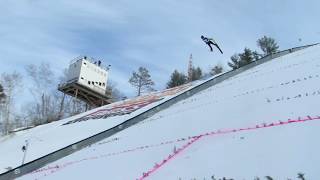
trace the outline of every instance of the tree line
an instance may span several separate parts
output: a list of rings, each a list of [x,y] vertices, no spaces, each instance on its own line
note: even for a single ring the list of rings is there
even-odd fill
[[[59,83],[66,82],[67,71],[65,70],[63,74],[58,78],[54,73],[49,63],[42,63],[37,65],[33,64],[27,65],[24,69],[28,79],[29,79],[28,84],[24,84],[24,78],[19,72],[7,73],[2,73],[0,77],[0,134],[9,134],[11,130],[22,127],[35,126],[48,123],[80,113],[85,111],[87,107],[85,103],[65,95],[61,92],[57,90],[57,86]],[[23,95],[22,91],[28,91],[31,97],[27,97],[28,101],[20,105],[21,110],[17,110],[18,107],[17,100],[26,97],[20,97]]]
[[[233,70],[239,68],[248,64],[261,58],[270,54],[278,52],[279,47],[274,39],[270,37],[264,36],[263,37],[257,40],[257,45],[260,49],[262,52],[263,53],[258,53],[256,50],[252,51],[252,50],[248,48],[244,48],[244,52],[242,53],[236,53],[230,57],[231,61],[229,63],[228,61],[228,66],[232,68]]]
[[[262,53],[257,52],[256,50],[252,51],[252,50],[248,48],[244,48],[244,53],[236,53],[230,57],[231,62],[228,62],[228,66],[234,70],[235,69],[239,68],[270,54],[278,52],[279,47],[274,39],[270,37],[264,36],[257,40],[257,46],[261,49]],[[182,85],[189,82],[201,79],[205,76],[213,76],[221,73],[225,70],[222,65],[216,65],[211,68],[209,73],[203,73],[203,70],[199,67],[196,68],[194,67],[191,68],[191,73],[187,75],[182,72],[179,72],[176,68],[172,73],[168,82],[166,88],[170,88]],[[140,96],[143,91],[149,91],[153,89],[154,82],[152,80],[148,70],[144,67],[139,67],[138,72],[133,72],[132,76],[129,81],[130,84],[136,88],[137,92],[137,96]]]

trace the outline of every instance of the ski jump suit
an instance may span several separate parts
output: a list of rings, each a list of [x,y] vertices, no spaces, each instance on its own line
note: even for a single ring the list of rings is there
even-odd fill
[[[213,51],[211,44],[216,46],[221,53],[222,54],[224,53],[222,51],[216,42],[215,43],[214,39],[205,37],[203,36],[201,36],[201,39],[210,47],[210,51]]]

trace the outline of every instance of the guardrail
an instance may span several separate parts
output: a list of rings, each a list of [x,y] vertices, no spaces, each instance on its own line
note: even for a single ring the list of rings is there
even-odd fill
[[[251,68],[269,61],[273,59],[308,47],[313,46],[319,43],[315,44],[293,48],[286,50],[273,54],[271,54],[240,68],[227,72],[216,77],[208,80],[203,83],[196,86],[191,89],[176,96],[136,116],[131,118],[124,122],[116,126],[111,128],[92,136],[72,144],[61,149],[39,158],[20,166],[1,174],[0,175],[0,180],[7,180],[14,179],[29,173],[46,165],[80,150],[90,145],[100,141],[113,135],[140,122],[153,115],[169,107],[174,104],[208,88],[225,80],[241,73]]]
[[[96,64],[98,61],[102,61],[102,59],[98,59],[91,57],[80,55],[82,56],[79,56],[73,59],[69,62],[69,65],[73,64],[78,61],[82,60],[86,60],[92,63],[92,64]],[[108,71],[110,70],[110,66],[112,65],[104,66],[106,65],[101,65],[100,63],[99,67],[107,71]]]

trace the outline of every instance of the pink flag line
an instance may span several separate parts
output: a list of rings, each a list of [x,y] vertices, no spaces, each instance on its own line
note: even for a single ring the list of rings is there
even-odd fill
[[[171,154],[170,154],[162,160],[159,164],[157,162],[151,169],[141,174],[143,175],[135,180],[143,180],[147,178],[153,173],[160,169],[163,166],[175,158],[175,157],[193,144],[200,139],[205,136],[209,136],[223,134],[233,133],[241,131],[256,130],[256,129],[272,127],[277,126],[286,125],[291,123],[306,122],[304,121],[319,120],[320,116],[313,117],[309,116],[306,117],[308,118],[303,119],[299,118],[298,120],[293,120],[281,121],[274,123],[264,123],[261,125],[256,125],[252,127],[243,128],[239,128],[226,130],[220,130],[202,134],[196,137],[186,144],[179,148]]]
[[[126,153],[133,152],[146,149],[151,148],[162,146],[179,142],[183,142],[188,140],[192,140],[186,144],[179,148],[171,154],[170,154],[164,159],[159,163],[149,170],[144,173],[141,177],[136,179],[142,180],[146,178],[171,160],[177,155],[186,149],[195,142],[202,138],[202,137],[209,136],[225,134],[234,133],[242,131],[257,130],[255,129],[274,127],[276,126],[287,125],[291,123],[296,123],[309,121],[316,120],[320,120],[320,116],[316,116],[312,117],[308,115],[306,118],[294,120],[289,119],[285,121],[280,121],[276,122],[259,124],[254,126],[242,128],[227,129],[223,130],[219,130],[203,133],[199,135],[194,136],[190,136],[186,138],[181,138],[167,141],[156,144],[146,145],[133,148],[117,152],[110,153],[97,156],[88,157],[83,159],[62,163],[64,164],[50,166],[36,170],[30,173],[31,174],[40,173],[45,172],[42,177],[44,177],[48,175],[56,172],[71,165],[83,162],[90,160],[93,160],[102,158],[106,158],[112,156],[120,155]],[[40,178],[35,178],[38,179]]]

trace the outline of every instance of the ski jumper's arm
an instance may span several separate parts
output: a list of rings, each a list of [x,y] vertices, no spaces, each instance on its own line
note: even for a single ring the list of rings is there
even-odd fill
[[[215,40],[212,38],[208,38],[212,43],[217,44]]]

